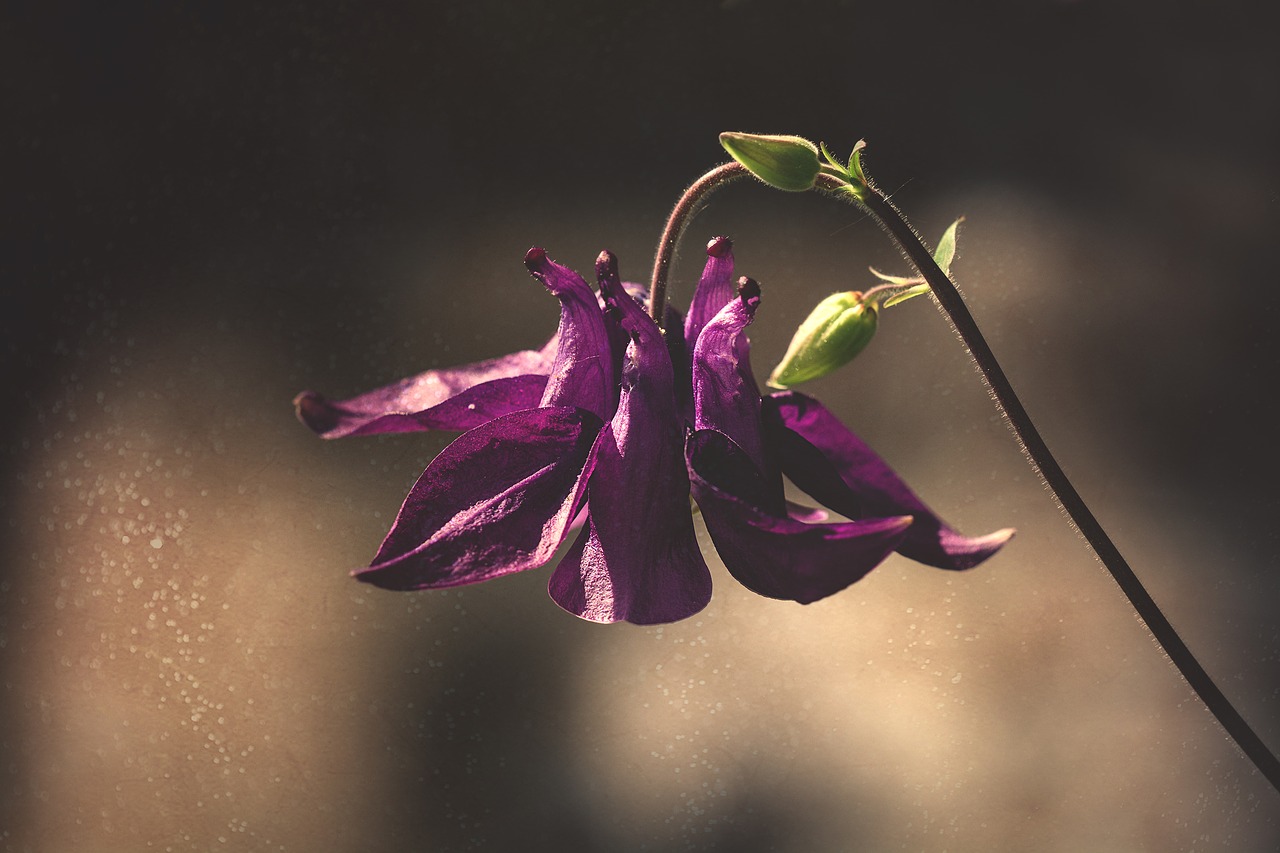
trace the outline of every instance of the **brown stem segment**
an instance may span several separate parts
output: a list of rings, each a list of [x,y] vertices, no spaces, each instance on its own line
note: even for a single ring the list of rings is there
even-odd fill
[[[709,194],[721,187],[750,173],[734,160],[714,168],[705,174],[688,187],[677,202],[668,219],[657,249],[650,286],[650,316],[662,327],[665,308],[667,284],[671,264],[680,238],[692,217]]]
[[[1026,456],[1048,486],[1181,674],[1231,737],[1273,787],[1280,792],[1280,760],[1267,747],[1204,670],[1127,563],[1054,458],[1013,389],[953,282],[938,266],[919,236],[888,198],[870,182],[860,197],[855,196],[845,183],[822,174],[818,188],[834,192],[867,208],[891,234],[909,260],[929,285],[954,328],[976,362],[998,407],[1010,423]]]

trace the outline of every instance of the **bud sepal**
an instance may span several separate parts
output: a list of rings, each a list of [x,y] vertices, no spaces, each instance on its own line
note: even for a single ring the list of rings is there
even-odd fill
[[[820,302],[797,330],[784,357],[769,377],[767,384],[772,388],[786,389],[828,374],[852,360],[869,344],[876,330],[879,310],[874,300],[868,300],[861,291],[834,293]]]
[[[822,168],[819,158],[819,149],[811,142],[800,137],[784,135],[766,135],[731,132],[723,132],[719,136],[722,147],[739,163],[764,183],[783,191],[802,192],[812,189]]]

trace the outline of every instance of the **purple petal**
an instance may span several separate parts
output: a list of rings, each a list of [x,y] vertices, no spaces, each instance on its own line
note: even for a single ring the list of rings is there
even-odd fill
[[[695,614],[710,601],[711,579],[697,542],[689,506],[689,486],[681,449],[681,427],[676,415],[670,360],[660,331],[637,302],[621,290],[612,256],[604,252],[597,265],[602,291],[619,323],[632,337],[619,405],[611,424],[601,432],[589,491],[587,524],[551,577],[549,593],[560,606],[582,618],[599,622],[628,621],[639,624],[670,622]]]
[[[710,240],[706,249],[708,258],[699,282],[695,290],[684,323],[684,337],[687,350],[692,353],[695,349],[698,338],[706,324],[735,296],[735,287],[733,279],[734,265],[731,239],[721,236]]]
[[[688,439],[686,453],[695,496],[718,554],[731,574],[750,590],[769,597],[810,603],[840,591],[867,574],[895,550],[911,526],[911,516],[869,519],[842,523],[810,524],[764,511],[749,496],[766,490],[765,484],[746,453],[722,432],[708,429],[693,432]]]
[[[703,327],[693,353],[693,386],[695,413],[694,429],[715,429],[727,435],[745,452],[758,470],[768,471],[761,432],[760,395],[750,365],[748,340],[744,329],[752,321],[760,301],[759,285],[744,276],[740,281],[740,297],[731,300]],[[781,502],[781,484],[779,480],[776,502]]]
[[[557,335],[558,347],[541,406],[575,406],[593,413],[607,421],[616,406],[616,385],[610,341],[598,300],[594,292],[577,273],[551,260],[542,248],[529,249],[525,259],[526,266],[561,303],[561,320]]]
[[[588,504],[587,523],[554,572],[549,585],[550,596],[564,609],[584,619],[597,622],[627,621],[637,624],[655,624],[682,620],[702,610],[711,598],[711,578],[697,542],[688,501],[688,479],[683,465],[667,462],[678,443],[675,437],[658,442],[632,440],[630,446],[620,447],[612,428],[602,431]],[[625,483],[625,491],[616,490],[619,483]]]
[[[466,430],[507,413],[537,406],[541,398],[556,355],[556,338],[552,338],[541,350],[516,352],[497,358],[452,368],[431,370],[345,400],[331,401],[312,391],[301,392],[294,400],[297,416],[305,425],[326,439],[356,435],[433,430]]]
[[[358,579],[392,590],[439,588],[474,583],[546,564],[561,543],[584,502],[584,492],[592,468],[594,442],[603,424],[592,414],[569,406],[522,410],[494,420],[461,435],[430,463],[410,492],[370,567],[353,573]]]
[[[1005,529],[977,538],[965,537],[946,524],[913,493],[903,480],[873,451],[815,399],[796,392],[785,392],[765,397],[764,410],[767,439],[780,458],[783,472],[800,488],[834,511],[850,518],[910,514],[916,519],[897,551],[907,557],[938,568],[959,570],[973,567],[989,557],[1014,535],[1013,529]]]

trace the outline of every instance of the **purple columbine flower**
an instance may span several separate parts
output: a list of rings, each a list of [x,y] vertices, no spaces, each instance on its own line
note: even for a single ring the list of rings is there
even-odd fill
[[[648,624],[679,620],[700,611],[711,598],[711,578],[697,543],[688,501],[691,489],[722,561],[739,582],[762,595],[808,603],[835,593],[866,574],[894,550],[937,568],[967,569],[994,553],[1013,533],[1009,529],[975,539],[961,536],[932,513],[885,463],[814,399],[792,391],[761,398],[750,369],[745,331],[760,301],[759,287],[746,278],[734,289],[731,242],[720,237],[709,242],[707,263],[680,334],[664,335],[620,280],[614,256],[605,251],[596,262],[599,298],[577,274],[532,248],[525,265],[561,302],[560,330],[544,348],[452,369],[429,371],[345,401],[331,402],[309,391],[295,399],[300,420],[324,437],[435,429],[468,429],[429,464],[411,491],[371,565],[354,573],[358,579],[391,589],[440,588],[477,582],[546,564],[578,525],[581,531],[551,576],[549,594],[565,610],[592,621]],[[820,523],[827,513],[790,504],[783,496],[783,476],[849,522]],[[668,310],[666,327],[678,327],[680,318]]]

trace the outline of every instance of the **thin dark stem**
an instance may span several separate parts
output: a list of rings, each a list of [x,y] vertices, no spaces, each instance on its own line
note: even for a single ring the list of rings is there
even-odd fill
[[[1010,384],[953,282],[938,266],[919,236],[887,197],[871,184],[861,199],[853,196],[847,185],[823,175],[819,179],[819,186],[867,208],[886,228],[928,284],[976,362],[995,401],[1011,425],[1027,457],[1049,487],[1184,678],[1232,738],[1274,788],[1280,791],[1280,760],[1273,754],[1219,689],[1176,632],[1057,463]]]
[[[700,205],[712,191],[749,174],[745,168],[732,160],[715,168],[703,175],[687,188],[675,205],[668,219],[656,252],[650,287],[650,315],[662,327],[665,308],[667,283],[671,264],[680,238],[690,219],[698,210]]]

